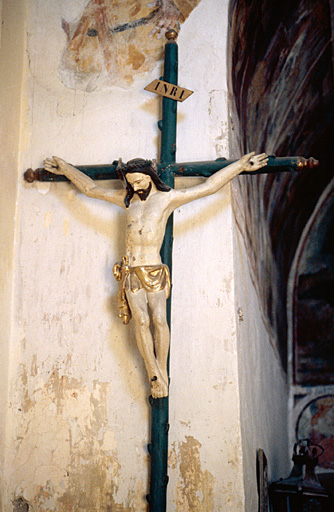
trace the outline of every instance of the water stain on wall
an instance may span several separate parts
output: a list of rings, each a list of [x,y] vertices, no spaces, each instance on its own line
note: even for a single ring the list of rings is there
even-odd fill
[[[18,500],[26,500],[34,510],[63,512],[104,511],[130,512],[134,503],[137,511],[143,510],[145,489],[139,484],[128,491],[127,499],[121,503],[117,502],[116,494],[119,488],[121,466],[118,459],[117,448],[113,433],[108,426],[107,403],[110,383],[95,381],[91,390],[77,379],[61,374],[58,369],[53,370],[46,382],[42,383],[29,395],[27,390],[21,397],[21,403],[18,409],[20,415],[17,419],[15,451],[11,459],[12,475],[12,503]],[[28,376],[26,369],[22,367],[20,389],[28,390],[27,382]]]
[[[124,86],[130,85],[137,74],[152,70],[158,60],[161,59],[164,46],[164,40],[161,36],[170,28],[176,29],[179,23],[183,23],[196,6],[200,0],[158,0],[154,2],[146,2],[135,0],[118,1],[114,0],[90,0],[86,6],[79,21],[71,23],[63,20],[62,26],[68,37],[68,41],[59,70],[59,74],[62,81],[67,87],[89,91],[93,90],[101,83],[106,83]]]
[[[178,443],[173,443],[172,449],[170,455],[170,460],[174,468],[179,467],[180,476],[177,485],[177,491],[176,504],[177,510],[184,512],[212,512],[214,509],[214,491],[215,477],[207,470],[203,470],[201,466],[200,453],[201,443],[192,436],[186,436],[186,441]]]

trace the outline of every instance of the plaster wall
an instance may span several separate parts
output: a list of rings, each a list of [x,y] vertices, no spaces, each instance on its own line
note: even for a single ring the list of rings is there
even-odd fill
[[[117,283],[112,278],[112,266],[123,254],[122,232],[125,220],[123,213],[115,206],[85,197],[69,184],[28,184],[19,179],[17,241],[14,262],[12,337],[10,345],[9,394],[6,447],[6,477],[3,510],[8,512],[25,504],[35,511],[144,511],[148,507],[144,497],[147,491],[149,462],[146,446],[149,436],[148,388],[145,371],[130,327],[123,326],[116,314]],[[175,213],[170,410],[170,483],[168,489],[168,511],[239,511],[244,509],[234,293],[231,196],[229,186],[215,196],[184,207]],[[138,78],[130,88],[101,87],[89,93],[65,88],[56,73],[66,41],[60,20],[79,17],[87,0],[55,2],[51,0],[30,0],[27,4],[27,42],[21,120],[21,139],[18,131],[13,138],[20,151],[19,177],[27,167],[39,167],[46,156],[55,154],[74,164],[107,163],[121,156],[125,161],[136,156],[157,157],[159,99],[142,88],[161,73],[160,65],[151,73]],[[177,161],[208,160],[228,155],[225,45],[227,30],[227,1],[202,0],[183,25],[179,40],[180,56],[179,83],[196,93],[179,108]],[[14,212],[17,162],[17,156],[12,161],[16,174],[11,187],[10,211]],[[188,186],[193,180],[178,180],[177,186]],[[14,223],[12,219],[10,241],[12,248]],[[121,186],[108,181],[106,187]]]
[[[0,424],[0,469],[2,482],[5,447],[6,416],[8,393],[8,370],[9,352],[12,330],[12,304],[13,258],[14,252],[17,186],[20,131],[21,91],[23,75],[24,45],[25,41],[24,28],[25,17],[23,2],[14,0],[9,7],[9,2],[0,2],[0,122],[0,188],[1,192],[0,211],[0,309],[1,313],[0,330],[0,409],[1,413]],[[12,38],[13,31],[17,37]]]
[[[239,230],[236,225],[234,232],[235,286],[235,303],[238,313],[237,329],[238,351],[238,368],[240,396],[240,410],[244,480],[246,510],[252,512],[258,510],[256,470],[257,449],[263,449],[268,461],[268,481],[271,482],[288,476],[291,468],[290,454],[291,450],[288,435],[288,385],[286,375],[282,368],[279,356],[272,343],[264,324],[258,297],[252,282],[244,242]]]

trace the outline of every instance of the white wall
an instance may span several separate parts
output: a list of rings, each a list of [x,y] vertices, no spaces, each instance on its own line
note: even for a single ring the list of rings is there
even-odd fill
[[[172,468],[169,492],[177,511],[243,511],[243,494],[235,321],[231,198],[229,186],[218,194],[183,207],[175,213],[175,232],[173,266],[174,276],[171,369],[171,430],[170,435]],[[226,68],[227,2],[202,2],[183,27],[179,38],[180,56],[180,83],[196,93],[179,108],[180,116],[178,128],[178,161],[209,160],[228,155]],[[196,179],[177,179],[177,186],[195,183]]]
[[[270,482],[287,477],[291,469],[290,452],[290,447],[288,439],[288,385],[286,375],[281,365],[279,357],[265,327],[257,294],[253,285],[243,239],[238,228],[235,226],[234,235],[235,281],[235,304],[238,311],[237,331],[238,347],[238,369],[240,393],[242,446],[245,496],[246,510],[256,512],[257,506],[256,455],[259,448],[263,449],[268,461],[268,478]]]
[[[116,310],[117,287],[112,276],[112,265],[124,252],[122,237],[125,216],[116,207],[86,198],[68,184],[26,184],[19,178],[17,245],[14,263],[14,299],[10,367],[10,384],[6,447],[6,485],[3,510],[11,510],[10,500],[25,498],[33,510],[62,512],[92,510],[142,511],[146,509],[145,496],[148,482],[148,389],[144,368],[130,330],[119,322]],[[171,366],[169,511],[239,511],[244,509],[238,389],[232,245],[232,219],[230,187],[215,196],[186,207],[175,214],[174,283]],[[51,0],[29,0],[27,8],[27,43],[25,84],[21,118],[20,160],[19,175],[28,167],[38,168],[46,156],[56,154],[75,164],[109,162],[121,156],[125,161],[136,156],[155,157],[157,153],[159,100],[142,88],[160,74],[159,66],[149,75],[139,78],[129,90],[111,87],[89,93],[66,89],[56,75],[66,38],[61,28],[61,16],[81,14],[87,0],[55,2]],[[227,105],[225,56],[227,1],[203,0],[183,25],[180,37],[180,83],[196,93],[180,107],[177,157],[179,161],[212,159],[227,154]],[[14,211],[15,179],[9,207]]]
[[[0,211],[0,309],[1,313],[0,330],[0,408],[1,412],[0,431],[0,471],[1,479],[6,472],[3,468],[5,445],[6,417],[8,398],[8,372],[9,352],[12,330],[12,303],[13,263],[16,217],[16,206],[20,127],[22,73],[24,50],[24,6],[21,0],[13,0],[9,7],[9,2],[0,2],[0,122],[0,188],[1,192]],[[1,507],[1,493],[0,495],[0,509]]]

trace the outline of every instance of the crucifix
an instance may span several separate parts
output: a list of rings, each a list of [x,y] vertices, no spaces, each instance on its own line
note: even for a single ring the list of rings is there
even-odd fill
[[[147,496],[150,512],[165,512],[166,508],[168,438],[169,330],[171,309],[170,276],[172,271],[173,211],[185,203],[214,193],[239,174],[294,171],[318,165],[314,159],[307,160],[301,157],[278,158],[251,153],[236,161],[223,159],[207,162],[176,163],[176,124],[177,102],[188,98],[192,92],[177,86],[178,53],[175,31],[171,30],[166,33],[164,72],[163,80],[156,80],[146,88],[163,96],[162,120],[157,123],[161,132],[161,148],[160,163],[139,158],[134,159],[124,164],[121,159],[108,165],[74,167],[57,157],[45,159],[44,169],[26,170],[25,179],[30,182],[36,179],[43,181],[59,181],[70,180],[86,195],[108,201],[125,209],[127,217],[126,244],[126,253],[121,262],[114,265],[114,275],[120,283],[119,298],[119,315],[125,324],[133,317],[138,347],[144,360],[151,388],[151,441],[148,447],[151,458],[151,470],[150,491]],[[205,183],[181,190],[174,190],[174,176],[200,176],[208,178]],[[127,190],[107,190],[96,185],[94,180],[122,178]],[[149,325],[149,311],[152,315],[153,331]]]

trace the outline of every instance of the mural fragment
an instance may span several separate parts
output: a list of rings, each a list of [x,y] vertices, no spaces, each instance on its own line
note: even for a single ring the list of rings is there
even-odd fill
[[[334,129],[334,116],[333,50],[331,18],[332,0],[297,1],[279,5],[271,0],[252,2],[231,0],[229,16],[229,87],[231,106],[233,156],[237,157],[250,151],[287,156],[299,155],[307,158],[312,156],[320,161],[320,167],[308,172],[265,175],[234,180],[233,188],[237,221],[245,241],[254,283],[263,309],[263,316],[272,340],[280,352],[282,363],[286,368],[288,329],[287,304],[289,276],[300,240],[321,196],[333,177],[333,166],[331,152]],[[309,316],[314,318],[314,325],[321,325],[325,317],[328,326],[334,300],[332,287],[325,297],[326,303],[323,308],[314,307],[308,299]],[[323,261],[328,276],[333,272],[326,261],[333,256],[333,244],[322,242],[324,249],[318,256],[318,269]],[[301,278],[300,283],[304,288],[293,296],[299,298],[299,306],[294,308],[301,320],[306,311],[306,303],[301,304],[306,290],[306,281]],[[294,353],[304,357],[306,339],[293,339],[296,346]],[[333,351],[327,350],[333,343],[333,337],[326,339],[327,367],[332,363]],[[325,229],[328,237],[333,227],[333,220],[328,219]],[[308,363],[316,367],[318,362],[314,356],[308,358]],[[317,242],[324,236],[319,230],[319,240],[313,239],[315,255]],[[333,336],[332,326],[327,333],[328,337]],[[305,377],[295,375],[296,383]],[[322,382],[331,380],[322,374]],[[328,195],[328,201],[333,202],[333,195]],[[315,272],[311,269],[311,265],[306,274]]]
[[[298,418],[296,428],[296,439],[302,439],[309,438],[313,443],[321,445],[324,449],[324,453],[319,457],[319,467],[334,470],[334,395],[327,394],[310,401],[302,410]]]
[[[301,237],[290,276],[291,286],[293,290],[291,299],[292,307],[292,318],[293,362],[293,381],[304,386],[334,384],[334,284],[334,178],[323,193]]]
[[[62,26],[68,39],[59,70],[59,75],[64,85],[70,88],[91,91],[101,84],[124,86],[130,86],[137,74],[151,71],[162,56],[164,44],[162,36],[169,28],[177,29],[182,24],[201,0],[158,0],[151,2],[143,0],[89,0],[79,21],[69,23],[63,19]]]

